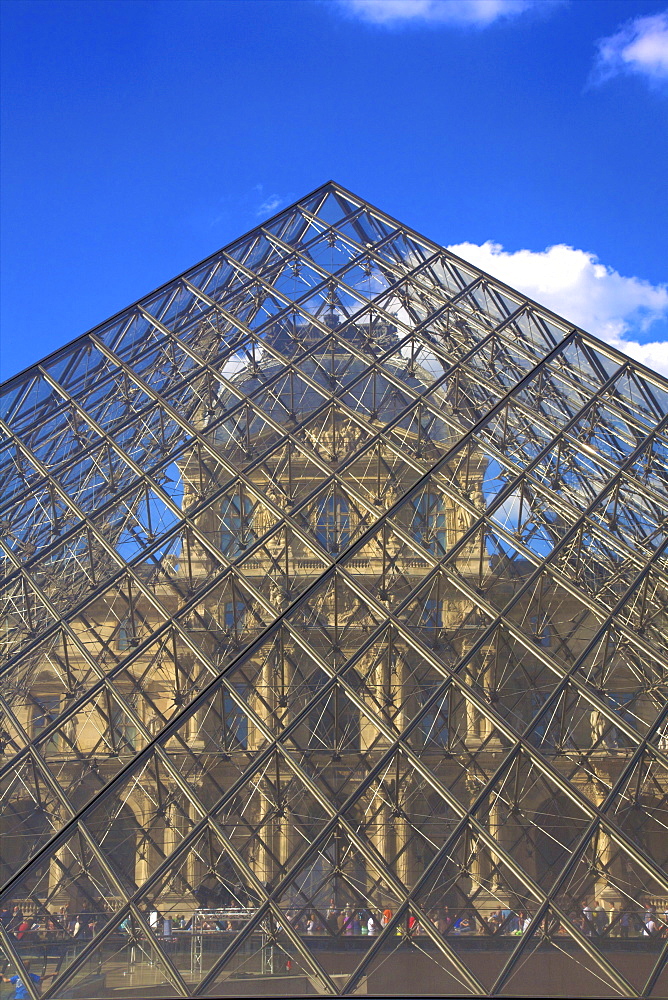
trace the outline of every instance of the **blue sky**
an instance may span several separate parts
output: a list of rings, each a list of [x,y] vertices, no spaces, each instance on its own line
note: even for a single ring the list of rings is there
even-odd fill
[[[668,375],[668,11],[664,3],[622,0],[559,2],[520,0],[265,0],[115,2],[3,0],[2,378],[11,376],[259,223],[265,217],[331,178],[637,357]]]

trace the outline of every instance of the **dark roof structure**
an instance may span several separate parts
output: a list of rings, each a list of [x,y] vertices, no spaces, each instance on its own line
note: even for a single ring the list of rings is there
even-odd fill
[[[331,181],[238,240],[1,387],[0,548],[3,564],[0,700],[2,947],[11,965],[47,974],[42,997],[385,995],[667,997],[668,989],[668,617],[668,382],[395,220]],[[22,934],[15,914],[31,915]]]

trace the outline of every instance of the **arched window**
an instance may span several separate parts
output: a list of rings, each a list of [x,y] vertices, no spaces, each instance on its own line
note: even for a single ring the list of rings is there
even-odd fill
[[[60,712],[60,695],[41,695],[33,698],[33,704],[31,721],[32,735],[33,740],[38,739],[43,731],[57,718]],[[59,750],[59,734],[54,734],[42,744],[40,749],[44,754]]]
[[[425,747],[438,747],[448,749],[449,742],[450,692],[446,689],[429,707],[421,719],[420,727]],[[418,693],[418,698],[420,705],[424,705],[435,693],[441,682],[435,679],[421,684]]]
[[[244,630],[247,610],[246,603],[236,592],[232,599],[226,601],[222,607],[222,619],[221,623],[226,631],[236,638],[238,634]]]
[[[110,739],[115,751],[125,752],[136,749],[137,737],[137,730],[132,720],[121,708],[114,700],[111,704],[110,725]],[[132,697],[131,702],[136,700]]]
[[[348,545],[350,536],[350,520],[349,507],[345,498],[333,492],[319,507],[316,525],[316,536],[319,543],[327,550],[334,553],[338,552]]]
[[[32,735],[34,739],[38,738],[42,731],[48,727],[54,720],[58,716],[60,708],[60,697],[57,695],[43,695],[39,697],[35,697],[32,713]]]
[[[435,597],[431,596],[422,602],[419,624],[424,628],[435,629],[439,629],[443,627],[442,605]]]
[[[250,498],[246,496],[233,495],[224,499],[221,505],[221,550],[230,558],[234,558],[256,537],[251,527],[251,517],[253,510],[253,504]]]
[[[130,632],[131,634],[130,624],[128,621],[124,621],[119,624],[117,635],[117,647],[119,651],[125,651],[130,648]]]
[[[222,744],[225,750],[231,750],[246,749],[248,742],[248,718],[227,689],[225,687],[221,693],[221,716]],[[232,686],[240,697],[246,702],[248,696],[248,685],[242,682],[234,682]]]
[[[549,648],[551,644],[551,632],[549,624],[546,623],[544,617],[533,615],[530,621],[531,631],[538,645],[545,648]]]
[[[446,510],[443,496],[426,490],[418,497],[415,507],[414,529],[416,538],[424,547],[437,556],[445,555],[447,544],[447,529]]]

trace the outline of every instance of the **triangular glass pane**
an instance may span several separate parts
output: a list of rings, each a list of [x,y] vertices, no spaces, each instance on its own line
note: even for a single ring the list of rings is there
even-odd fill
[[[665,477],[666,457],[668,453],[668,441],[660,435],[654,435],[640,454],[627,469],[627,471],[633,482],[638,481],[662,497],[665,487]]]
[[[215,450],[223,454],[225,460],[235,467],[242,470],[246,469],[252,461],[275,446],[282,439],[282,434],[264,418],[260,411],[248,403],[244,403],[230,415],[205,432],[205,440]]]
[[[178,621],[189,643],[193,644],[218,670],[235,658],[245,647],[257,637],[270,622],[270,614],[241,581],[238,577],[230,572],[207,591],[203,600],[195,607],[183,612]]]
[[[616,936],[654,939],[660,937],[658,909],[668,892],[668,885],[664,871],[645,864],[644,859],[635,855],[631,844],[627,847],[613,830],[598,828],[578,853],[577,863],[570,866],[566,877],[561,879],[556,889],[562,912],[576,914],[586,936],[598,941]]]
[[[195,985],[210,972],[222,947],[226,947],[261,903],[261,892],[254,882],[251,874],[236,862],[233,854],[213,830],[207,828],[185,847],[162,874],[140,898],[140,910],[146,913],[162,947],[185,980]]]
[[[154,603],[147,600],[134,578],[128,575],[107,588],[71,618],[69,624],[79,646],[83,648],[87,657],[94,661],[98,668],[106,672],[116,667],[137,649],[144,649],[146,643],[150,642],[154,630],[165,623],[164,615],[158,611]]]
[[[370,421],[377,421],[384,424],[393,420],[415,401],[415,397],[411,391],[399,385],[377,370],[370,370],[347,391],[343,393],[342,400],[349,409],[356,411]]]
[[[61,537],[68,534],[80,521],[78,514],[59,496],[55,495],[48,485],[43,485],[13,505],[8,514],[5,524],[3,541],[9,550],[28,564],[35,561],[35,555],[56,545]],[[9,573],[14,567],[8,564],[6,572]]]
[[[299,607],[288,616],[287,620],[298,632],[302,632],[310,645],[333,667],[342,664],[346,658],[344,650],[354,651],[375,628],[381,622],[380,613],[371,608],[338,574],[330,577],[309,594]]]
[[[87,661],[75,655],[73,643],[64,631],[58,630],[32,648],[4,671],[3,694],[7,705],[21,722],[25,733],[24,739],[38,736],[46,726],[56,722],[60,715],[71,707],[74,696],[83,694],[99,680],[99,674]],[[10,730],[17,732],[12,721],[8,718],[6,724]]]
[[[370,850],[377,853],[397,880],[409,891],[416,886],[433,860],[460,820],[460,810],[451,804],[443,793],[435,789],[432,781],[416,773],[410,759],[402,751],[397,751],[374,772],[372,784],[342,811],[357,836],[365,842]]]
[[[333,940],[361,936],[363,923],[373,932],[381,927],[381,914],[388,909],[395,913],[402,900],[393,882],[384,870],[379,856],[373,859],[363,853],[343,828],[338,827],[301,859],[297,870],[282,886],[280,894],[281,906],[291,912],[294,922],[299,922],[309,937],[309,924],[313,925],[310,930]]]
[[[303,500],[331,474],[315,462],[306,449],[302,449],[292,441],[286,441],[254,466],[248,474],[254,486],[274,504],[283,509],[289,511]]]
[[[609,956],[592,947],[592,952],[586,951],[570,923],[548,909],[542,918],[524,932],[516,960],[507,968],[502,987],[496,995],[507,997],[545,997],[574,995],[610,998],[634,995],[624,991],[624,980],[617,977],[606,961]]]
[[[546,757],[564,756],[563,765],[569,773],[570,766],[587,764],[592,767],[596,759],[618,758],[621,765],[638,746],[638,738],[615,723],[615,715],[628,726],[632,710],[632,699],[626,700],[619,691],[595,691],[600,701],[590,700],[568,683],[557,697],[548,702],[551,691],[542,684],[532,689],[529,695],[536,719],[527,733],[529,741]]]
[[[648,379],[645,375],[627,368],[620,373],[613,385],[602,394],[604,398],[609,398],[614,404],[636,420],[640,419],[649,426],[653,426],[663,415],[668,405],[668,396],[665,388],[656,381]]]
[[[660,872],[668,872],[668,837],[666,833],[668,825],[668,769],[663,761],[657,760],[651,751],[645,751],[631,768],[627,770],[622,783],[606,810],[606,814],[633,846],[641,850],[650,863]]]
[[[489,627],[492,620],[490,613],[478,606],[475,602],[459,592],[449,576],[437,569],[397,612],[397,617],[419,642],[423,644],[447,664],[451,665],[467,652]]]
[[[418,545],[412,545],[393,529],[391,522],[386,521],[383,526],[374,530],[370,538],[342,563],[351,577],[377,600],[381,600],[391,609],[404,600],[412,591],[422,576],[430,567],[428,559],[419,549]]]
[[[329,818],[329,811],[307,786],[295,769],[288,766],[282,756],[274,752],[258,767],[250,768],[246,775],[243,790],[229,792],[213,815],[216,824],[260,882],[275,886],[282,881],[304,853]]]
[[[652,985],[647,995],[653,998],[660,998],[668,993],[668,954],[664,948],[663,961],[663,965],[657,976],[651,978]]]
[[[318,215],[319,218],[331,225],[337,222],[343,217],[353,210],[353,206],[344,199],[335,190],[330,190],[324,196],[321,194],[314,198],[304,202],[304,207],[310,211]]]
[[[454,440],[453,417],[445,415],[442,409],[436,405],[442,402],[442,394],[437,394],[432,406],[419,402],[408,409],[400,410],[394,415],[392,424],[387,433],[389,438],[397,449],[414,463],[428,469],[451,448]]]
[[[152,736],[156,735],[211,682],[216,673],[214,668],[195,655],[178,630],[172,627],[166,630],[114,674],[114,686],[133,707]],[[119,638],[124,641],[122,631]]]
[[[1,881],[4,885],[53,837],[70,817],[70,812],[52,786],[52,781],[32,753],[26,751],[12,768],[6,768],[0,777],[0,836],[3,844],[1,874]]]
[[[356,791],[359,781],[368,775],[369,766],[361,747],[378,743],[378,733],[373,721],[361,712],[357,704],[349,695],[343,684],[328,682],[322,674],[309,680],[311,698],[299,722],[283,740],[290,754],[307,772],[309,777],[332,806],[340,806]]]
[[[154,991],[165,997],[185,996],[185,985],[179,982],[178,973],[169,968],[157,939],[144,921],[138,919],[137,911],[125,909],[109,921],[97,940],[82,952],[75,971],[69,976],[59,976],[52,985],[47,996],[103,997],[112,995],[127,1000],[140,994],[149,995]]]
[[[179,845],[193,827],[203,811],[176,783],[172,774],[162,762],[160,756],[154,752],[128,769],[99,800],[87,810],[84,817],[86,829],[98,846],[110,869],[129,892],[134,892]]]
[[[230,943],[212,974],[208,977],[201,995],[215,997],[244,994],[265,995],[265,991],[276,997],[294,997],[318,994],[333,995],[336,988],[333,981],[319,964],[317,952],[312,954],[294,924],[294,914],[273,909],[254,922],[241,919],[236,922],[243,930],[238,936],[239,940]]]
[[[255,589],[263,594],[271,607],[277,611],[287,607],[317,578],[326,570],[328,563],[316,547],[308,544],[291,528],[284,526],[279,528],[254,548],[252,554],[238,564],[238,570]]]
[[[454,951],[482,987],[480,991],[483,995],[489,992],[517,945],[517,930],[523,926],[530,911],[536,907],[536,897],[524,887],[517,878],[512,879],[506,869],[471,830],[467,830],[448,847],[432,866],[420,888],[414,894],[421,911],[432,919],[437,933]],[[493,870],[506,876],[495,885],[490,874]],[[493,947],[492,940],[498,933],[499,947]],[[486,947],[474,945],[480,939],[485,939]],[[482,950],[485,957],[477,955]]]
[[[333,556],[337,556],[351,546],[374,522],[380,515],[380,511],[368,506],[335,480],[322,489],[296,513],[295,519],[304,532],[309,534],[318,544],[319,548]]]
[[[516,861],[542,891],[549,892],[579,841],[589,828],[591,818],[583,806],[569,798],[550,775],[543,772],[538,764],[523,755],[517,755],[492,792],[486,795],[476,812],[476,817],[490,832],[507,854]],[[505,881],[493,871],[492,880]]]
[[[5,925],[15,936],[23,917],[17,914],[26,914],[29,922],[27,931],[16,937],[19,947],[34,959],[37,946],[39,959],[44,961],[42,975],[61,977],[93,938],[103,932],[112,914],[125,904],[125,897],[117,882],[109,873],[83,833],[75,827],[75,831],[55,842],[48,855],[38,861],[3,894],[0,906],[11,915]],[[70,942],[70,947],[62,948],[62,942]],[[43,984],[51,989],[51,982]],[[33,930],[33,923],[39,926]]]
[[[15,443],[7,441],[0,448],[0,490],[3,498],[2,507],[9,507],[15,499],[35,487],[41,477],[41,474],[34,463],[29,461],[22,451]]]
[[[0,590],[0,600],[3,611],[3,642],[4,652],[7,657],[17,654],[24,649],[43,633],[54,626],[57,620],[56,612],[50,610],[42,594],[25,579],[16,574]]]
[[[664,574],[650,568],[645,574],[642,580],[638,579],[636,585],[621,607],[616,609],[618,620],[622,623],[627,624],[632,631],[639,635],[659,653],[663,651],[666,632],[668,625],[668,580]]]
[[[368,943],[374,947],[372,954],[364,958],[345,989],[355,996],[371,995],[398,996],[410,994],[419,982],[420,995],[459,998],[482,994],[475,973],[471,972],[463,956],[450,949],[437,932],[423,920],[420,914],[409,907],[376,944],[372,938]]]
[[[87,782],[81,780],[92,758],[103,768],[105,779],[110,779],[133,759],[146,745],[147,739],[138,726],[136,712],[140,707],[134,691],[118,681],[113,691],[105,686],[79,706],[54,727],[50,727],[34,744],[69,800],[82,807],[87,800],[83,792]],[[94,797],[99,789],[94,785],[88,789],[89,797]]]
[[[317,416],[302,426],[298,433],[299,438],[325,462],[334,468],[346,462],[354,453],[358,452],[371,436],[371,432],[358,421],[354,420],[344,411],[335,406],[330,406]]]

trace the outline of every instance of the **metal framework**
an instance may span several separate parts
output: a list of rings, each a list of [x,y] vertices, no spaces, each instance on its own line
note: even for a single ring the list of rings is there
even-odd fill
[[[1,693],[2,947],[12,968],[28,957],[46,974],[44,997],[184,996],[329,994],[668,996],[668,653],[668,383],[331,182],[2,387],[0,472],[3,577]]]

